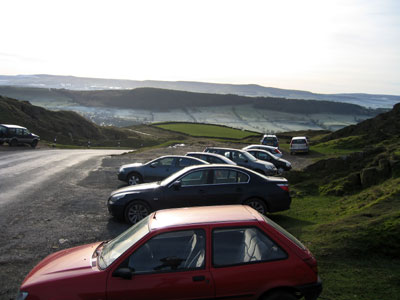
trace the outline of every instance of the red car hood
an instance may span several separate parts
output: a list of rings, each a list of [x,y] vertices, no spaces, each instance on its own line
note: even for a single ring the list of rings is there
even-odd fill
[[[92,256],[96,249],[102,242],[96,242],[98,243],[89,244],[60,251],[52,254],[48,256],[32,269],[23,282],[21,288],[46,281],[50,281],[79,276],[98,271],[98,270],[95,264],[92,268]]]

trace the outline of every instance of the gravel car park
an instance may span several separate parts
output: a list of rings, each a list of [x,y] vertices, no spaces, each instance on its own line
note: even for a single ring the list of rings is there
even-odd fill
[[[48,159],[47,150],[43,147],[33,150],[28,147],[20,147],[16,148],[0,145],[0,198],[11,200],[0,204],[0,227],[5,228],[0,235],[0,299],[14,299],[20,284],[28,273],[34,266],[48,255],[56,251],[94,242],[101,240],[110,240],[129,228],[128,224],[110,216],[105,203],[112,191],[126,184],[116,179],[116,173],[121,165],[136,162],[144,162],[163,155],[183,155],[188,152],[197,152],[205,149],[203,144],[172,148],[159,148],[122,155],[105,156],[79,163],[66,161],[70,167],[60,173],[60,161],[52,158],[47,165]],[[294,169],[303,168],[312,161],[306,156],[293,156],[291,162]],[[24,191],[9,189],[5,197],[4,184],[17,183],[22,177],[24,181]],[[14,156],[10,158],[15,152],[21,157],[21,163],[17,165]],[[48,176],[37,176],[42,173],[46,174],[48,169],[55,172]],[[9,161],[9,169],[3,164]],[[37,158],[43,151],[42,160]],[[25,163],[28,155],[29,164]]]

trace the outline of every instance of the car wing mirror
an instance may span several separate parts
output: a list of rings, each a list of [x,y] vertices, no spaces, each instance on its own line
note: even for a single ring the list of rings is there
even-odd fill
[[[175,190],[179,190],[180,189],[182,185],[181,181],[175,181],[172,185],[172,186]]]
[[[129,280],[133,278],[132,277],[134,272],[132,269],[125,267],[121,268],[120,268],[114,271],[112,275],[114,277],[118,277]]]
[[[150,167],[154,168],[158,165],[156,164],[158,163],[154,162],[150,164]]]

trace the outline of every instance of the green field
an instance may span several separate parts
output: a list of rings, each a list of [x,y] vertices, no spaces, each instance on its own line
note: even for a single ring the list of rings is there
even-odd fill
[[[400,261],[397,253],[399,245],[398,231],[400,219],[398,198],[400,194],[400,178],[389,180],[383,184],[369,188],[360,193],[342,197],[317,195],[295,196],[289,211],[268,216],[288,230],[303,242],[316,257],[319,264],[319,274],[323,281],[323,292],[320,299],[358,300],[365,299],[373,300],[378,299],[399,299],[400,291]]]
[[[233,139],[242,139],[253,136],[257,136],[260,134],[258,133],[244,130],[240,130],[223,126],[215,125],[204,124],[188,123],[166,123],[162,124],[155,124],[154,126],[164,129],[185,134],[196,137],[222,138]]]

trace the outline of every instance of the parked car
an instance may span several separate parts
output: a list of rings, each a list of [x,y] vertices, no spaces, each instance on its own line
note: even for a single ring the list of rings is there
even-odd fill
[[[294,137],[291,139],[290,146],[290,152],[291,156],[292,154],[301,152],[304,153],[308,153],[309,151],[309,142],[307,137],[303,136],[299,137]]]
[[[254,208],[262,214],[290,209],[291,200],[288,182],[284,177],[268,177],[242,167],[224,164],[208,164],[188,167],[174,174],[162,181],[126,187],[113,191],[108,200],[108,210],[114,216],[129,223],[136,223],[153,211],[166,208],[234,204],[246,204]]]
[[[210,163],[219,164],[224,164],[237,165],[236,163],[226,157],[215,153],[203,152],[189,152],[185,154],[187,155],[185,156],[195,157],[208,162]]]
[[[178,171],[182,169],[187,166],[205,164],[209,164],[205,161],[201,160],[197,158],[184,156],[171,155],[169,156],[163,156],[143,164],[139,163],[127,164],[120,167],[118,174],[118,179],[126,182],[130,185],[138,184],[145,182],[151,182],[161,180]]]
[[[40,139],[38,135],[31,133],[27,128],[20,126],[16,125],[4,124],[0,124],[0,145],[7,142],[10,146],[15,147],[22,144],[29,144],[32,148],[36,147]]]
[[[279,140],[276,135],[264,135],[260,142],[260,144],[265,145],[267,145],[275,147],[279,147]]]
[[[322,291],[322,282],[318,275],[317,261],[309,250],[297,239],[276,223],[247,206],[228,206],[170,209],[155,212],[110,241],[93,243],[59,251],[47,257],[34,267],[22,282],[17,299],[29,300],[33,299],[52,300],[56,296],[59,300],[74,299],[140,299],[144,300],[163,299],[232,299],[295,300],[303,297],[307,300],[316,300]]]
[[[282,173],[283,171],[287,171],[291,170],[292,167],[290,162],[281,158],[279,158],[275,156],[271,153],[267,151],[256,149],[250,149],[246,151],[248,152],[252,155],[258,159],[266,161],[271,163],[275,165],[275,166],[278,170],[279,173]]]
[[[282,156],[282,152],[276,147],[264,145],[253,144],[255,145],[250,145],[243,148],[242,149],[242,150],[247,151],[250,149],[258,149],[270,152],[271,153],[279,158],[283,157]]]
[[[216,153],[224,156],[235,162],[237,165],[242,166],[248,168],[265,175],[273,175],[277,174],[277,168],[271,163],[257,159],[253,156],[247,152],[242,150],[236,149],[227,148],[211,147],[207,147],[204,152],[212,153]]]

